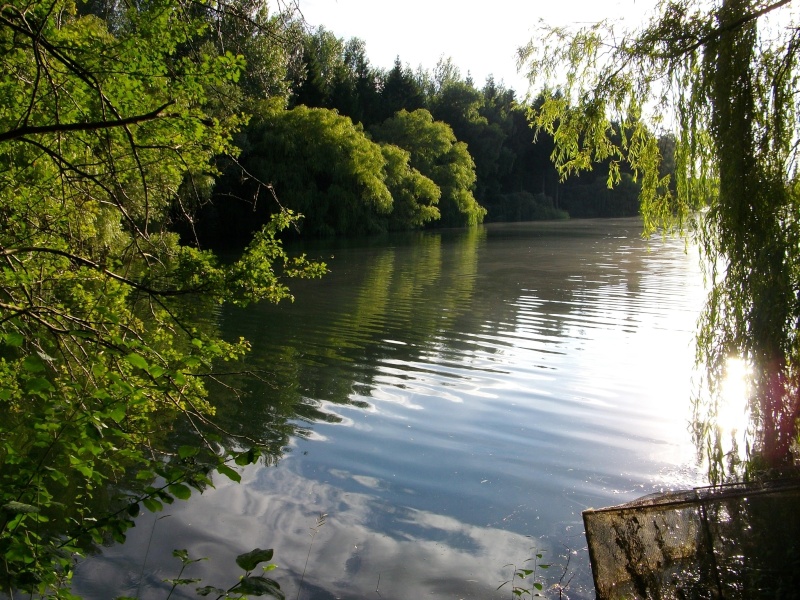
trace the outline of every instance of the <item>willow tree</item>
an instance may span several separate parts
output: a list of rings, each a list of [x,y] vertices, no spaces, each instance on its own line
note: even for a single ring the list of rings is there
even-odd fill
[[[520,64],[525,65],[532,84],[544,83],[544,103],[531,116],[536,129],[553,135],[557,146],[552,157],[563,177],[590,168],[595,161],[611,160],[609,186],[620,180],[619,164],[626,160],[642,183],[641,208],[647,235],[658,229],[696,235],[705,258],[710,291],[697,334],[698,359],[705,367],[709,392],[703,412],[713,416],[729,357],[740,357],[750,364],[754,373],[750,406],[752,424],[747,444],[752,458],[771,467],[791,462],[798,435],[798,386],[800,382],[800,349],[796,332],[800,315],[800,246],[799,242],[800,184],[797,171],[798,145],[797,80],[800,25],[788,1],[722,0],[709,3],[691,0],[661,1],[649,21],[631,32],[607,21],[577,30],[548,28],[543,39],[520,49]],[[698,429],[716,478],[721,477],[722,444],[709,416]],[[677,138],[674,175],[662,175],[658,138],[669,131]]]
[[[247,170],[261,180],[270,181],[284,206],[306,215],[301,228],[306,235],[354,235],[384,231],[393,206],[392,196],[385,184],[384,159],[381,148],[366,136],[361,126],[332,110],[302,106],[287,110],[273,108],[262,111],[247,132],[248,148],[240,160]]]
[[[412,112],[401,110],[395,116],[372,128],[371,132],[377,141],[395,145],[410,153],[410,166],[435,183],[442,190],[438,206],[441,216],[440,225],[447,227],[475,226],[483,222],[487,210],[479,205],[473,194],[476,179],[475,164],[466,144],[458,140],[448,124],[438,121],[426,109],[419,109]]]

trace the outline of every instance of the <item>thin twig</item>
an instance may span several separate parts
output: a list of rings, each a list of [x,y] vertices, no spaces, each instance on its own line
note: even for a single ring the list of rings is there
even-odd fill
[[[311,528],[311,538],[303,571],[302,572],[297,594],[297,600],[299,600],[300,595],[311,551],[315,537],[321,527],[325,524],[325,520],[327,516],[327,513],[321,513],[316,522],[315,526]]]

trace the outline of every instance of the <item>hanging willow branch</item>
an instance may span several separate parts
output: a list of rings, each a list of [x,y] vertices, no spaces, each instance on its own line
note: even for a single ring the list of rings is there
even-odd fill
[[[792,446],[798,438],[800,371],[800,345],[796,334],[800,313],[796,290],[800,289],[800,184],[796,171],[800,125],[797,116],[799,26],[788,11],[789,0],[767,3],[744,0],[725,0],[712,6],[691,0],[660,2],[653,19],[619,40],[612,24],[602,23],[575,31],[548,27],[542,41],[533,41],[519,52],[532,84],[544,90],[531,119],[535,127],[552,135],[557,145],[552,157],[563,177],[588,169],[598,160],[626,161],[642,182],[641,209],[647,234],[674,229],[696,235],[706,260],[710,292],[697,334],[698,361],[706,367],[710,397],[699,395],[702,409],[714,413],[729,356],[741,357],[751,364],[755,373],[751,411],[756,462],[775,466],[792,460]],[[674,173],[664,172],[658,133],[675,140]],[[760,28],[767,15],[783,19],[764,36]],[[703,445],[719,447],[715,434],[704,435]],[[712,479],[724,477],[724,467],[712,466]],[[698,429],[711,433],[716,429],[707,423]]]

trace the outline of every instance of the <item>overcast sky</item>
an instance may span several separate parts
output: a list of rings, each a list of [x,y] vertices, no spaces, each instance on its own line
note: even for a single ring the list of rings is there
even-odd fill
[[[367,54],[373,66],[386,69],[391,68],[396,57],[414,69],[419,66],[432,71],[440,57],[451,57],[464,78],[470,72],[477,87],[481,87],[489,74],[523,96],[528,86],[516,70],[516,49],[530,40],[541,18],[554,25],[590,23],[605,18],[615,18],[633,14],[639,21],[653,0],[486,0],[479,2],[439,0],[299,0],[299,6],[309,25],[315,27],[322,25],[340,38],[358,37],[366,42]]]

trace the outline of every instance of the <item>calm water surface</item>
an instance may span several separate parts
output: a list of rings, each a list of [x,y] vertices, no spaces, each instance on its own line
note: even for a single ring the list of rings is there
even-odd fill
[[[250,367],[263,369],[263,381],[244,381],[245,396],[226,399],[218,417],[233,431],[277,440],[286,450],[275,466],[245,467],[240,486],[218,477],[217,487],[158,514],[140,516],[125,545],[113,547],[79,567],[76,590],[93,599],[119,594],[166,598],[164,578],[175,577],[180,565],[170,554],[177,547],[209,560],[192,566],[183,576],[203,578],[202,585],[231,586],[237,579],[234,556],[257,547],[276,549],[273,574],[289,597],[322,599],[510,598],[510,587],[496,587],[537,550],[551,566],[539,580],[546,588],[562,579],[569,599],[594,596],[581,516],[583,509],[622,503],[649,493],[705,483],[688,431],[693,357],[692,334],[704,295],[697,256],[679,241],[641,240],[638,220],[606,220],[488,226],[479,230],[421,234],[308,251],[327,260],[331,273],[322,280],[294,285],[295,302],[221,314],[225,335],[248,337],[254,343]],[[327,520],[312,539],[310,532],[322,512]],[[182,597],[194,597],[191,585]]]

